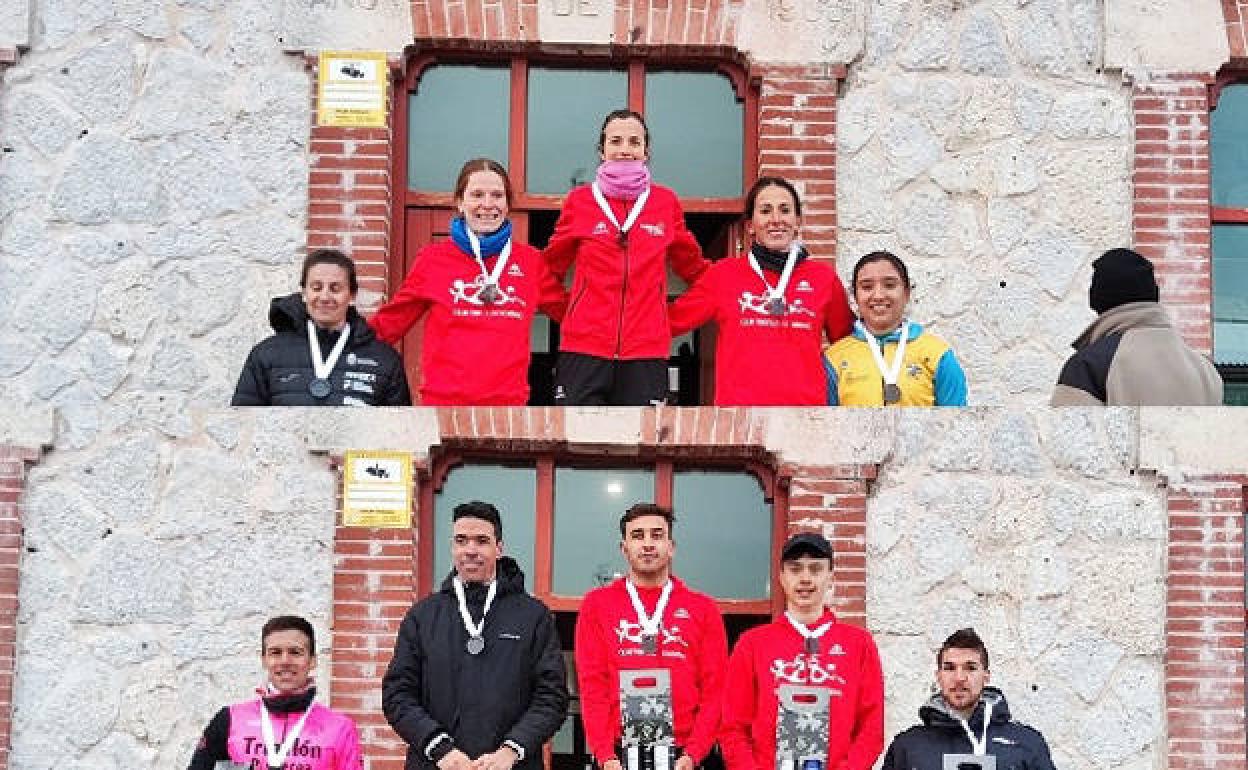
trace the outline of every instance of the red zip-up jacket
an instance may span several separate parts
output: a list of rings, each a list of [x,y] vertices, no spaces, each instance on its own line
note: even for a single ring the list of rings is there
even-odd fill
[[[619,670],[664,668],[670,671],[674,728],[677,745],[698,764],[709,754],[719,728],[721,683],[728,656],[724,624],[714,600],[704,594],[690,590],[683,582],[672,576],[673,589],[661,623],[657,655],[645,654],[638,619],[626,590],[624,577],[589,592],[584,598],[576,625],[574,649],[583,723],[588,746],[600,765],[616,755],[616,745],[621,737],[619,681]],[[654,613],[662,589],[638,587],[638,594],[647,613]]]
[[[870,770],[884,747],[883,728],[884,697],[882,671],[875,642],[866,630],[838,622],[830,610],[810,627],[815,628],[831,620],[834,625],[821,637],[817,657],[804,653],[804,640],[783,615],[766,625],[749,629],[738,640],[730,659],[724,687],[723,725],[719,739],[728,770],[772,770],[775,766],[775,732],[778,709],[778,689],[781,684],[825,687],[831,691],[828,770]]]
[[[480,267],[474,258],[449,239],[423,247],[398,292],[368,320],[370,325],[381,340],[394,345],[423,315],[428,314],[422,336],[420,396],[423,405],[525,405],[529,394],[527,379],[533,316],[539,310],[559,321],[568,300],[563,286],[552,276],[536,248],[514,241],[510,259],[499,281],[505,300],[494,304],[483,304],[476,296],[481,284]],[[492,270],[497,257],[485,259],[486,270]]]
[[[560,328],[560,350],[611,359],[667,359],[671,343],[666,312],[667,287],[666,272],[669,261],[675,273],[691,284],[709,265],[693,235],[687,229],[677,196],[668,188],[652,184],[650,196],[629,234],[626,248],[619,245],[618,231],[598,206],[590,186],[584,185],[569,192],[552,236],[542,255],[560,282],[575,262],[575,275],[568,310]],[[607,198],[617,221],[624,224],[633,202]]]
[[[668,308],[672,335],[680,335],[711,320],[717,325],[714,404],[722,405],[777,406],[825,405],[827,397],[827,379],[821,356],[824,334],[831,343],[851,332],[853,319],[844,288],[834,269],[824,263],[807,258],[794,267],[784,296],[789,307],[785,316],[770,316],[764,307],[767,287],[744,256],[717,262],[686,292]],[[781,273],[762,268],[771,286],[778,284]]]

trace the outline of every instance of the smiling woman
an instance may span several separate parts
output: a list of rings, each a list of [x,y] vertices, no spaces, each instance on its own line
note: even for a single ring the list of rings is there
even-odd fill
[[[378,340],[353,304],[358,288],[354,262],[339,250],[324,249],[314,251],[305,258],[300,283],[302,292],[272,299],[269,318],[274,334],[253,347],[241,372],[231,406],[394,406],[410,404],[410,396],[400,358],[392,348]]]
[[[851,334],[832,345],[824,352],[828,405],[853,406],[965,406],[967,390],[964,372],[948,344],[916,323],[905,318],[905,311],[910,298],[910,280],[907,266],[895,255],[882,250],[864,255],[854,267],[852,284],[859,317]]]
[[[719,405],[794,406],[822,405],[826,396],[826,377],[819,359],[824,338],[831,342],[848,333],[852,319],[843,285],[832,267],[812,258],[800,240],[802,204],[794,184],[780,177],[761,177],[746,195],[745,228],[753,242],[748,252],[737,258],[720,260],[668,309],[672,333],[678,335],[712,322],[717,328],[714,402]]]
[[[495,160],[480,157],[463,164],[457,179],[453,199],[460,215],[451,220],[450,239],[422,247],[400,290],[368,321],[381,338],[394,345],[421,319],[426,319],[421,344],[420,402],[424,405],[524,406],[530,390],[527,380],[530,351],[530,328],[538,310],[559,321],[567,304],[566,291],[552,276],[537,251],[527,244],[513,239],[509,214],[513,188],[505,169]]]

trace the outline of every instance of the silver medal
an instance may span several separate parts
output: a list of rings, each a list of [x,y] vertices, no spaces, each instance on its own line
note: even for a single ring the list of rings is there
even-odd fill
[[[779,317],[785,315],[787,311],[787,304],[782,297],[773,297],[767,301],[765,308],[770,315]]]
[[[642,636],[643,651],[647,654],[653,655],[657,653],[657,636],[655,635],[647,634]]]
[[[885,405],[890,405],[899,403],[901,399],[901,390],[898,384],[892,383],[885,383],[883,387],[883,401]]]
[[[486,304],[494,304],[498,302],[500,298],[500,293],[497,285],[488,282],[482,289],[478,295],[480,300]]]
[[[309,383],[308,390],[311,395],[318,399],[323,399],[330,395],[332,389],[329,381],[324,378],[315,378]]]
[[[819,651],[819,640],[815,637],[805,637],[805,652],[808,654],[817,654]]]
[[[484,651],[485,647],[485,642],[483,637],[479,636],[471,636],[466,643],[466,651],[471,655],[478,655]]]

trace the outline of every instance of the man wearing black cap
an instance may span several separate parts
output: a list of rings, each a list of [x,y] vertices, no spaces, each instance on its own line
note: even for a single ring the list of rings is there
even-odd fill
[[[870,634],[861,628],[839,622],[823,602],[832,584],[832,546],[821,534],[803,532],[789,538],[782,548],[779,580],[785,597],[786,613],[767,625],[750,629],[741,636],[731,656],[725,682],[721,744],[728,770],[767,770],[778,767],[795,770],[870,770],[883,748],[883,681],[878,652]]]
[[[1094,271],[1089,291],[1090,307],[1100,315],[1073,343],[1076,352],[1068,359],[1060,375],[1050,404],[1054,406],[1077,405],[1221,405],[1224,387],[1216,369],[1207,358],[1186,345],[1159,302],[1159,292],[1151,263],[1133,250],[1122,248],[1108,250],[1093,263]]]

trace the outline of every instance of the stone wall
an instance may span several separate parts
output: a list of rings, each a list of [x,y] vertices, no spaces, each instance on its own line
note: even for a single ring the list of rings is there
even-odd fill
[[[1129,243],[1131,130],[1128,94],[1118,75],[1101,73],[1102,21],[1097,2],[962,3],[883,0],[872,4],[864,57],[851,68],[841,104],[838,135],[839,263],[844,274],[859,256],[877,248],[893,249],[908,261],[915,284],[913,316],[949,338],[967,370],[973,404],[1044,402],[1072,340],[1093,317],[1086,300],[1091,259],[1105,248]]]
[[[154,2],[30,2],[29,49],[1,74],[0,104],[0,321],[10,332],[0,344],[0,380],[11,408],[51,403],[64,426],[55,439],[62,448],[102,447],[115,441],[121,427],[141,422],[173,437],[189,430],[186,406],[226,404],[249,346],[266,334],[268,298],[292,290],[305,240],[311,79],[302,57],[284,54],[278,41],[280,4],[263,0]]]
[[[423,457],[442,435],[559,438],[573,445],[628,448],[665,436],[684,446],[740,432],[775,454],[777,466],[801,464],[816,453],[824,467],[879,464],[878,476],[867,499],[866,621],[881,645],[888,686],[888,736],[910,723],[932,679],[934,648],[951,629],[974,623],[993,650],[993,671],[1019,718],[1045,731],[1063,768],[1165,768],[1162,662],[1165,649],[1166,496],[1151,468],[1173,478],[1248,471],[1230,440],[1207,445],[1200,424],[1227,436],[1244,436],[1248,412],[1094,410],[885,412],[848,410],[708,410],[656,418],[654,410],[555,410],[535,424],[498,422],[497,409],[457,416],[413,409],[393,414],[288,409],[196,412],[176,439],[143,425],[114,438],[101,453],[50,449],[29,472],[23,499],[23,544],[11,767],[183,767],[199,730],[219,705],[246,695],[259,678],[256,632],[264,617],[283,610],[307,613],[320,631],[322,685],[327,684],[336,484],[328,453],[347,448],[404,447]]]
[[[1155,476],[1134,473],[1134,426],[1129,413],[1041,412],[995,412],[905,421],[894,461],[884,467],[868,508],[868,620],[879,641],[885,665],[888,699],[886,735],[912,725],[934,679],[934,651],[953,629],[972,625],[981,633],[991,654],[992,682],[1003,689],[1015,717],[1043,731],[1059,768],[1162,767],[1165,755],[1165,716],[1161,666],[1164,651],[1166,507]]]

